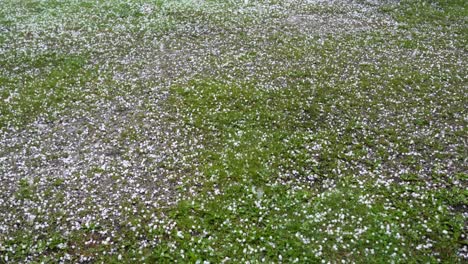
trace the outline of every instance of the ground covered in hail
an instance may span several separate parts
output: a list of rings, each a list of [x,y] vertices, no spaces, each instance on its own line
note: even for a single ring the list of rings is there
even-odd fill
[[[467,219],[467,144],[468,8],[464,0],[388,1],[358,0],[264,0],[260,1],[194,0],[82,0],[0,0],[0,263],[42,263],[75,262],[90,263],[242,262],[327,263],[462,263],[468,260]]]

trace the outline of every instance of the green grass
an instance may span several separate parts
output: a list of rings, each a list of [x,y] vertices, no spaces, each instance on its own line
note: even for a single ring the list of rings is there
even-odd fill
[[[174,91],[182,109],[186,109],[187,125],[200,129],[208,142],[207,149],[202,156],[202,173],[206,180],[203,195],[190,202],[180,204],[175,215],[179,228],[186,236],[175,241],[177,248],[185,248],[188,260],[207,259],[220,261],[226,256],[239,260],[278,261],[279,254],[287,260],[318,261],[322,258],[329,259],[379,263],[385,261],[394,252],[396,262],[407,260],[436,262],[436,257],[428,257],[424,252],[438,252],[440,258],[448,262],[456,261],[455,253],[459,245],[463,222],[460,216],[454,217],[447,211],[447,206],[459,203],[450,201],[449,197],[457,196],[466,201],[466,192],[459,190],[427,190],[423,181],[414,176],[402,176],[402,180],[410,183],[403,186],[391,183],[387,186],[376,185],[373,179],[356,178],[357,171],[346,171],[337,182],[338,186],[321,194],[320,182],[337,176],[339,164],[360,160],[367,163],[365,143],[382,152],[381,157],[374,162],[386,162],[387,146],[379,146],[375,139],[382,136],[394,144],[401,144],[403,139],[391,129],[379,131],[370,136],[359,135],[358,131],[373,129],[359,124],[359,116],[348,117],[343,133],[337,133],[336,127],[325,124],[325,114],[332,112],[338,96],[344,93],[343,89],[327,87],[321,89],[312,85],[268,91],[256,89],[250,84],[231,86],[212,81],[201,81],[197,80],[184,87],[176,87]],[[338,105],[337,112],[350,114],[361,111],[362,104],[372,107],[381,97],[391,98],[394,90],[401,97],[400,81],[407,83],[410,79],[418,85],[426,78],[415,79],[410,71],[405,71],[401,79],[391,80],[393,85],[377,94],[371,102],[362,102],[350,100],[354,105]],[[322,150],[317,161],[304,147],[312,142],[329,139],[326,149]],[[309,187],[296,192],[288,183],[295,179],[307,182],[308,174],[316,174],[315,182]],[[413,249],[419,245],[424,245],[429,238],[435,241],[431,249],[419,251]],[[302,243],[297,234],[316,239],[312,242]],[[326,216],[314,221],[305,220],[324,211]],[[360,201],[362,197],[373,197],[367,206]],[[358,237],[352,237],[362,227],[368,228]],[[285,171],[298,170],[287,178],[283,179]],[[421,194],[421,198],[414,200],[410,198],[413,192]],[[350,150],[356,154],[352,157],[346,157],[343,153]],[[325,234],[327,227],[341,234]],[[357,136],[362,143],[357,145],[352,143]],[[219,189],[221,194],[213,195],[213,188]],[[256,193],[257,189],[263,189],[263,196]],[[391,232],[381,227],[391,225]],[[161,251],[155,251],[153,256],[161,256]],[[279,178],[286,186],[277,185]],[[373,253],[363,254],[366,250],[373,249]],[[418,105],[412,104],[407,106],[414,109]],[[333,249],[334,245],[346,248]],[[319,108],[321,104],[325,111],[321,112]],[[422,218],[428,224],[421,224]],[[379,165],[370,164],[371,168]],[[249,246],[256,251],[249,251]]]
[[[307,47],[307,52],[319,61],[320,69],[311,72],[293,71],[278,73],[289,79],[288,89],[267,90],[256,88],[255,81],[233,85],[210,79],[197,79],[185,86],[173,88],[174,102],[185,113],[187,126],[196,128],[206,138],[206,149],[197,163],[205,180],[200,196],[179,205],[174,215],[180,234],[174,236],[175,248],[184,250],[185,256],[171,254],[163,255],[164,247],[153,252],[151,256],[159,261],[176,259],[187,261],[206,259],[218,262],[227,257],[240,261],[278,261],[282,258],[289,261],[316,262],[325,259],[377,263],[387,262],[390,256],[395,262],[458,262],[456,250],[467,241],[462,238],[464,221],[462,216],[449,211],[448,207],[466,203],[467,193],[459,188],[430,189],[425,179],[419,177],[417,171],[422,169],[421,159],[409,156],[392,162],[390,150],[394,145],[399,153],[409,152],[408,146],[415,144],[415,149],[441,150],[447,147],[429,137],[422,137],[415,143],[409,135],[435,122],[464,124],[455,114],[464,112],[462,87],[466,70],[447,63],[447,71],[422,65],[415,68],[413,59],[400,57],[398,63],[387,57],[381,57],[377,64],[357,66],[347,80],[338,77],[348,70],[349,58],[360,58],[369,46],[383,52],[389,42],[409,51],[432,46],[443,48],[446,42],[439,39],[426,39],[424,32],[404,42],[396,36],[381,35],[353,36],[347,39],[329,39],[324,47]],[[462,21],[467,8],[462,8],[463,2],[439,3],[439,7],[423,2],[402,3],[391,12],[402,22],[410,24],[453,25]],[[358,177],[359,171],[341,165],[357,163],[371,169],[402,164],[414,171],[401,176],[402,184],[395,182],[382,183],[378,178],[390,180],[392,175],[366,175]],[[315,142],[327,142],[318,154],[305,148]],[[391,113],[384,128],[378,128],[385,110]],[[336,187],[322,189],[322,181],[334,180]],[[312,84],[303,84],[299,80],[313,76],[317,81]],[[294,181],[306,182],[311,174],[315,180],[307,187]],[[407,125],[407,112],[412,112],[415,124]],[[274,51],[280,57],[282,50],[295,50],[286,45]],[[433,175],[443,181],[451,181],[447,175]],[[442,110],[435,115],[429,110],[440,106]],[[372,159],[368,155],[369,148],[378,154]],[[430,70],[422,73],[418,67],[426,67]],[[463,42],[463,36],[451,41]],[[454,142],[460,139],[453,135]],[[351,151],[351,156],[344,154]]]
[[[20,127],[33,120],[38,116],[42,114],[49,114],[52,118],[56,109],[64,106],[71,102],[80,100],[84,95],[79,88],[96,77],[96,70],[92,68],[86,68],[87,58],[83,56],[69,56],[53,53],[47,53],[33,58],[23,55],[19,55],[13,59],[6,59],[1,62],[4,67],[10,69],[15,73],[11,77],[5,76],[0,79],[1,90],[0,99],[8,103],[0,105],[0,128],[16,126]],[[25,71],[29,71],[31,68],[39,72],[31,76],[21,77]]]

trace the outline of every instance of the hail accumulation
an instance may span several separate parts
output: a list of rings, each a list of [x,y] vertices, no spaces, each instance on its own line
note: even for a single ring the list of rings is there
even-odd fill
[[[376,43],[374,38],[359,38],[359,48],[353,48],[352,39],[363,34],[392,36],[411,39],[422,30],[403,27],[390,16],[379,11],[382,3],[375,1],[240,1],[236,4],[212,1],[37,1],[34,7],[25,2],[1,0],[0,57],[6,66],[0,66],[0,84],[2,112],[0,144],[0,261],[32,262],[46,256],[61,262],[88,262],[100,255],[114,255],[122,261],[121,249],[130,238],[136,253],[158,246],[166,233],[187,239],[170,215],[173,206],[200,192],[198,183],[205,181],[197,163],[197,156],[204,148],[204,135],[183,123],[185,112],[171,106],[170,87],[187,85],[194,78],[214,78],[227,85],[237,85],[254,80],[260,90],[286,89],[295,82],[280,73],[306,67],[311,74],[300,81],[324,87],[346,84],[341,96],[329,98],[333,103],[322,109],[311,94],[310,104],[317,103],[323,124],[309,129],[301,149],[288,154],[288,165],[268,186],[292,184],[291,192],[306,190],[312,185],[321,185],[323,202],[315,205],[316,213],[297,210],[294,217],[322,224],[324,236],[335,240],[331,244],[303,234],[299,230],[293,235],[319,258],[325,246],[338,251],[353,247],[369,229],[359,217],[349,216],[360,206],[372,208],[377,202],[392,207],[377,194],[358,193],[351,198],[356,207],[347,207],[340,212],[329,210],[327,201],[340,199],[343,194],[334,190],[341,175],[356,175],[355,188],[371,183],[378,189],[395,184],[410,188],[413,181],[425,181],[407,193],[409,202],[421,206],[425,190],[466,188],[466,179],[458,177],[466,172],[466,157],[460,156],[467,143],[462,132],[465,128],[466,112],[444,117],[446,107],[463,105],[459,88],[449,86],[453,75],[445,74],[445,70],[466,68],[466,52],[446,42],[443,49],[434,49],[422,39],[418,49],[406,49],[390,41]],[[43,103],[32,120],[16,122],[26,104],[38,102],[22,102],[22,87],[35,84],[50,85],[44,79],[57,72],[57,67],[77,58],[81,61],[77,76],[66,76],[67,82],[56,81],[73,97],[56,104]],[[409,85],[400,90],[404,97],[389,90],[385,102],[377,103],[376,94],[384,94],[389,82],[386,76],[370,90],[360,91],[361,80],[370,74],[365,65],[373,69],[373,78],[415,67],[421,72],[441,72],[432,80],[446,85],[420,96],[407,96],[420,88]],[[235,214],[245,199],[254,199],[261,216],[275,210],[275,201],[266,199],[262,189],[253,187],[237,200],[225,205],[226,210]],[[275,53],[286,45],[278,36],[297,40],[298,49],[309,45],[323,47],[323,54],[303,54],[301,58]],[[349,144],[340,147],[340,157],[333,170],[317,171],[315,165],[336,149],[331,142],[342,135],[350,135]],[[382,224],[381,228],[399,242],[399,229],[422,223],[406,223],[403,215],[401,221]],[[267,249],[239,241],[245,248],[239,249],[239,261],[247,261],[250,255]],[[233,228],[233,233],[245,234],[258,223],[240,220],[244,228],[238,229],[227,219],[222,225]],[[425,38],[452,39],[449,34],[428,31],[421,33]],[[353,105],[352,99],[370,103],[345,114],[343,106]],[[410,257],[399,253],[399,245],[388,245],[387,256]],[[214,250],[210,247],[203,248],[193,236],[190,245],[210,255]],[[426,244],[408,245],[422,251],[430,249],[433,242],[429,237]],[[325,79],[316,74],[325,64],[333,73]],[[307,155],[309,166],[298,168],[294,164],[303,155]],[[170,254],[185,255],[174,243],[167,247]],[[346,130],[351,119],[361,129],[349,134]],[[59,60],[39,64],[35,62],[52,54]],[[350,251],[356,254],[374,255],[372,244],[362,252]],[[466,204],[450,209],[467,216]],[[467,258],[466,244],[460,248],[459,257]],[[222,193],[216,186],[208,193],[214,197]],[[278,241],[262,237],[272,249]],[[329,54],[331,37],[335,39],[333,53]],[[206,231],[194,226],[192,231],[202,234]],[[106,250],[97,252],[88,249],[99,246]],[[277,261],[288,261],[287,256],[278,255]],[[336,130],[332,136],[326,132],[331,126]],[[43,97],[46,102],[54,90]],[[461,69],[459,79],[466,78]],[[347,223],[356,227],[349,231]],[[386,137],[381,131],[390,131]],[[296,134],[284,140],[293,140]],[[291,199],[291,204],[301,203]]]

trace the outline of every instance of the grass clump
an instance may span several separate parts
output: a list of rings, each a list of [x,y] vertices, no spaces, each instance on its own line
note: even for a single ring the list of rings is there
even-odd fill
[[[7,103],[0,105],[0,128],[20,126],[32,121],[38,116],[42,114],[46,114],[53,117],[57,107],[64,108],[68,103],[82,99],[84,96],[79,87],[85,86],[87,82],[93,79],[96,73],[95,69],[86,67],[88,59],[84,56],[62,55],[54,53],[48,53],[32,58],[25,55],[19,55],[13,58],[7,59],[2,62],[5,68],[11,70],[11,75],[5,75],[0,80],[0,84],[3,88],[1,91],[0,98]],[[27,77],[23,77],[25,71],[29,71],[32,67],[35,72]]]

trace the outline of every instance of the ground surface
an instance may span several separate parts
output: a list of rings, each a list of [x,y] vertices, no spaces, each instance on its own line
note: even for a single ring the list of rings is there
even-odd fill
[[[464,262],[468,259],[467,236],[467,67],[468,13],[465,1],[273,1],[142,1],[136,0],[70,1],[0,0],[0,262],[224,262],[358,262],[375,263]]]

